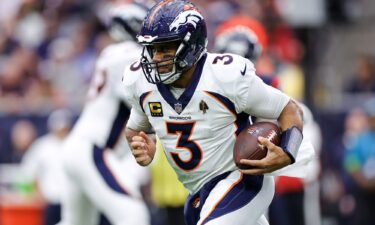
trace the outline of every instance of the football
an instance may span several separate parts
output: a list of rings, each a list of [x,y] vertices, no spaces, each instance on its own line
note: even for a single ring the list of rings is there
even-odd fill
[[[233,153],[233,157],[234,161],[238,168],[243,169],[248,169],[248,167],[240,164],[240,160],[243,159],[259,160],[263,158],[267,155],[267,149],[265,146],[258,144],[258,137],[261,136],[266,138],[276,145],[280,144],[281,131],[279,127],[275,123],[269,122],[257,122],[243,129],[237,137],[234,147]]]

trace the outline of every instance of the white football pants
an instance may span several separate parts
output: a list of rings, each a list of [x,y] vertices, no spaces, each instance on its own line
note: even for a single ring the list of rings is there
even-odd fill
[[[230,208],[237,203],[235,201],[241,201],[247,195],[252,194],[250,189],[246,194],[244,189],[240,189],[233,191],[235,186],[239,184],[243,179],[243,175],[238,170],[232,172],[224,179],[217,183],[217,184],[211,191],[204,204],[200,213],[200,219],[197,225],[226,225],[230,224],[241,225],[268,225],[268,222],[264,215],[266,212],[274,196],[274,178],[271,176],[264,176],[260,190],[253,193],[255,194],[248,203],[240,208],[220,216],[211,220],[206,220],[218,210],[225,210],[224,208]],[[230,201],[227,205],[218,205],[227,195],[237,196]],[[217,208],[222,206],[223,208]]]
[[[139,189],[140,182],[136,179],[144,178],[146,168],[140,167],[135,161],[131,154],[127,155],[123,159],[119,159],[111,150],[104,150],[94,146],[92,143],[86,142],[77,138],[70,137],[66,142],[64,148],[64,156],[65,184],[62,202],[62,220],[58,225],[98,225],[99,211],[105,215],[113,225],[150,225],[148,209],[142,199]]]

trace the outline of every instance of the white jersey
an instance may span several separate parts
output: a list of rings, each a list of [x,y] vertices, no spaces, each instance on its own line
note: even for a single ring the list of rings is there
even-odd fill
[[[29,178],[38,182],[38,186],[43,196],[49,203],[54,204],[60,204],[61,197],[61,193],[64,189],[62,179],[63,175],[62,162],[61,157],[62,159],[63,150],[62,148],[63,140],[58,138],[54,135],[48,134],[37,139],[28,150],[23,157],[22,162],[22,167]]]
[[[165,85],[155,85],[148,83],[142,71],[139,67],[139,62],[135,62],[125,70],[123,80],[125,91],[128,101],[132,103],[133,108],[127,126],[136,130],[148,130],[152,125],[164,148],[168,160],[176,172],[179,179],[190,192],[195,193],[205,183],[214,177],[228,171],[237,170],[233,160],[233,148],[237,135],[249,122],[249,114],[258,117],[274,119],[278,118],[283,109],[289,101],[289,97],[278,90],[264,84],[255,73],[254,65],[248,60],[240,56],[228,54],[223,55],[207,53],[199,61],[190,83],[177,100]]]
[[[89,100],[86,104],[81,115],[74,128],[71,134],[90,140],[94,143],[102,147],[114,147],[126,122],[129,109],[120,93],[124,92],[121,83],[122,76],[125,66],[140,58],[141,52],[141,47],[136,43],[128,41],[123,43],[115,44],[109,46],[103,50],[97,62],[94,75],[91,86],[88,93]]]

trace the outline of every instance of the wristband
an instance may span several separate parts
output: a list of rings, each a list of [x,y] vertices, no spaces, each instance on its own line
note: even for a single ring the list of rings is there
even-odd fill
[[[291,159],[292,163],[293,164],[297,155],[298,150],[301,144],[303,137],[303,135],[301,131],[295,126],[294,126],[290,128],[281,133],[281,140],[280,147],[284,150],[282,151],[286,152]]]

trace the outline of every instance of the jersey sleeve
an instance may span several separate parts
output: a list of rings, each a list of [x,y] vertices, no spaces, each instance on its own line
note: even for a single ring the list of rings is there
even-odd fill
[[[139,58],[138,56],[140,53],[138,49],[129,47],[126,43],[122,44],[114,44],[106,47],[100,54],[96,62],[95,70],[89,90],[88,95],[89,99],[93,99],[101,95],[107,95],[111,98],[121,98],[122,86],[120,82],[124,71],[125,67]]]
[[[246,63],[248,69],[243,76],[243,78],[238,79],[236,86],[239,87],[236,97],[236,102],[238,107],[237,111],[241,112],[245,112],[251,115],[258,117],[269,119],[277,119],[286,105],[289,101],[290,97],[283,93],[279,90],[272,87],[266,84],[255,74],[255,70],[254,66],[251,62],[247,60]]]
[[[129,66],[128,65],[124,72],[122,80],[123,91],[124,97],[126,100],[128,104],[130,104],[131,108],[131,112],[126,126],[134,130],[147,132],[151,130],[152,128],[147,116],[142,109],[139,103],[139,96],[137,92],[137,82],[129,68]]]
[[[140,107],[133,106],[131,110],[130,116],[128,120],[127,127],[133,129],[133,130],[149,132],[150,131],[152,127],[146,115],[140,108]]]

